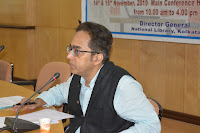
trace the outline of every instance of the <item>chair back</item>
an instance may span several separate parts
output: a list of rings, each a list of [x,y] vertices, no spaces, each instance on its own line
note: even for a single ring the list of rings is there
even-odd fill
[[[0,80],[3,80],[8,82],[12,82],[13,68],[13,64],[10,63],[6,61],[2,60],[0,60]]]
[[[148,99],[152,105],[153,105],[158,116],[160,120],[161,120],[163,113],[163,109],[161,105],[155,100],[151,98],[148,98]]]
[[[41,90],[41,92],[44,91],[48,90],[48,89],[57,84],[63,83],[63,82],[67,81],[71,74],[69,64],[64,62],[52,62],[48,63],[41,68],[43,69],[41,69],[37,79],[35,90],[36,91],[46,84],[55,73],[58,72],[60,73],[60,77],[56,80],[50,83],[45,87]]]

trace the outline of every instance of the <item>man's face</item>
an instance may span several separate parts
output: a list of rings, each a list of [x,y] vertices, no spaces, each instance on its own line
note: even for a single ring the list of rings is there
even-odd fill
[[[91,53],[82,52],[78,52],[78,56],[76,56],[72,55],[72,51],[68,54],[67,58],[71,61],[69,62],[70,66],[71,73],[79,75],[84,77],[88,75],[94,66],[93,61],[91,57]],[[81,31],[80,31],[76,33],[75,34],[71,42],[71,47],[81,51],[91,51],[91,50],[88,46],[89,40],[90,42],[90,37],[87,32]]]

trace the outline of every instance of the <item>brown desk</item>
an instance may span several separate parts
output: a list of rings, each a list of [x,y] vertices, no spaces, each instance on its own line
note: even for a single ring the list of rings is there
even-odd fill
[[[21,86],[17,85],[7,82],[0,80],[0,97],[16,96],[17,95],[24,97],[30,97],[34,92],[34,91],[27,89]],[[63,125],[61,121],[59,121],[59,124],[52,124],[51,127],[51,133],[64,133],[64,130]],[[0,112],[0,117],[9,116],[15,116],[16,114],[16,112],[9,109],[1,109]],[[19,113],[19,115],[20,115],[33,112],[32,110],[25,110],[21,109]],[[36,129],[38,130],[35,130],[27,132],[28,133],[40,133],[40,129]],[[10,132],[5,130],[5,131],[1,132],[4,133],[10,133]],[[44,108],[40,108],[36,110],[33,111],[37,111],[42,109]]]

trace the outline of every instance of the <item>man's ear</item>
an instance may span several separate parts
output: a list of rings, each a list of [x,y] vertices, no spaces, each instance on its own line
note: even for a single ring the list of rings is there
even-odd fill
[[[93,60],[94,58],[94,62],[96,66],[97,65],[101,63],[102,63],[103,57],[104,57],[102,53],[98,54],[95,54]]]

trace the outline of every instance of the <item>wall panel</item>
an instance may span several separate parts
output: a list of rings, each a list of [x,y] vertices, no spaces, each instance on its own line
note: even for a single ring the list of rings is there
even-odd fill
[[[36,51],[35,38],[35,30],[28,30],[26,31],[27,33],[27,42],[28,54],[28,58],[27,56],[28,60],[27,64],[28,66],[28,77],[24,79],[36,79],[36,64],[37,66],[36,61],[36,53],[37,55]]]
[[[59,61],[60,59],[60,54],[59,37],[59,28],[43,27],[37,27],[35,31],[35,46],[36,52],[35,56],[36,72],[36,78],[38,75],[40,70],[43,66],[49,62],[54,61]]]
[[[31,26],[35,26],[36,25],[35,16],[36,18],[35,14],[36,16],[35,11],[36,13],[35,5],[35,1],[37,0],[26,0],[26,25]]]
[[[186,75],[185,79],[186,83],[186,86],[184,90],[184,112],[186,113],[200,116],[200,105],[199,107],[200,99],[200,45],[187,45],[186,48]]]
[[[60,2],[60,0],[35,0],[35,9],[36,19],[35,17],[36,21],[36,26],[54,27],[59,27],[60,17],[59,13],[60,7],[59,8]]]
[[[1,37],[0,41],[1,44],[5,45],[5,49],[0,52],[0,59],[8,61],[14,64],[14,76],[16,76],[20,78],[28,78],[28,56],[29,56],[27,44],[27,36],[28,36],[33,33],[27,33],[27,30],[12,29],[0,28],[0,37]]]
[[[160,102],[163,107],[163,108],[181,112],[183,112],[183,92],[185,85],[185,45],[183,44],[164,43],[147,41],[143,41],[142,40],[140,49],[139,68],[139,79],[144,88],[144,92],[145,92],[147,96],[154,98]]]
[[[68,28],[72,29],[70,28],[75,28],[77,27],[79,23],[78,24],[78,20],[81,20],[81,4],[80,0],[76,1],[78,0],[61,0],[60,5],[60,27]]]
[[[120,39],[115,38],[111,50],[110,60],[114,62],[115,64],[124,68],[125,69],[137,79],[138,79],[138,66],[139,48],[139,41],[136,40]]]
[[[33,13],[33,4],[29,4],[32,3],[34,3],[34,0],[4,0],[0,0],[0,24],[9,25],[28,25],[32,23],[33,21],[33,16],[31,15],[29,15]]]

